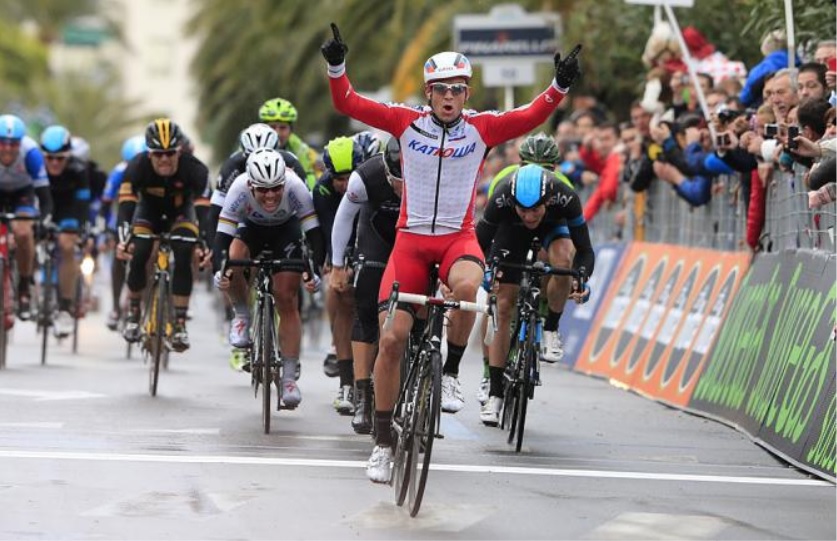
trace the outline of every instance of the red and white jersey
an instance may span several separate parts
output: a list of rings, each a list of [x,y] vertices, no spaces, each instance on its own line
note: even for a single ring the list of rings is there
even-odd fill
[[[398,226],[400,230],[426,235],[443,235],[458,231],[473,230],[476,187],[486,154],[491,147],[527,133],[544,122],[560,102],[564,95],[554,83],[529,104],[506,112],[479,112],[467,110],[451,126],[443,126],[435,117],[428,106],[412,107],[401,104],[385,104],[367,98],[355,92],[345,73],[345,65],[328,68],[333,103],[338,111],[371,126],[388,132],[400,140],[404,189]]]

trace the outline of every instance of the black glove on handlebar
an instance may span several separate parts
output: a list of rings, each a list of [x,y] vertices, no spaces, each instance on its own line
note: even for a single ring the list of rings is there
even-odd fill
[[[333,38],[325,42],[321,47],[321,51],[328,64],[332,66],[337,66],[341,64],[345,61],[345,56],[348,51],[348,47],[342,39],[336,24],[331,23],[331,27],[333,34]]]
[[[579,76],[581,72],[577,57],[582,47],[579,43],[562,61],[560,52],[556,52],[554,59],[555,63],[555,79],[558,86],[563,89],[569,89]]]

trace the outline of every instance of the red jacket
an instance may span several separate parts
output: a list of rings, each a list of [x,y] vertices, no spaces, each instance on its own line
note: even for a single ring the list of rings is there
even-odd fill
[[[622,158],[618,153],[612,152],[606,159],[595,190],[586,203],[584,207],[584,215],[585,221],[590,221],[598,212],[605,201],[615,202],[617,199],[620,175],[622,164]]]
[[[765,187],[760,177],[757,169],[753,169],[751,173],[751,183],[750,196],[747,216],[746,239],[747,243],[754,251],[758,245],[760,237],[765,221],[765,213],[766,191]]]

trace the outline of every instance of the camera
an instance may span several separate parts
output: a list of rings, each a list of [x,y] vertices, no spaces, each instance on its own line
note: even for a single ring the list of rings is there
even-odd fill
[[[779,131],[778,124],[766,124],[764,127],[764,139],[772,139],[777,136]]]
[[[795,125],[790,125],[787,129],[787,148],[795,151],[798,147],[798,143],[794,139],[800,135],[799,126]]]
[[[729,133],[724,133],[716,135],[716,147],[726,147],[730,145],[731,141]]]

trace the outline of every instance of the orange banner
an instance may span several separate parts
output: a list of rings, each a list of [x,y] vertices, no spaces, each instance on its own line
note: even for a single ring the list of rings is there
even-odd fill
[[[749,254],[724,252],[675,246],[634,242],[623,259],[623,270],[618,273],[575,365],[576,370],[612,379],[644,395],[682,406],[687,404],[727,308],[749,264]]]

